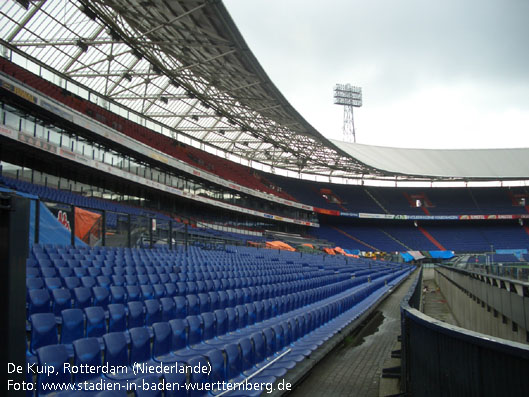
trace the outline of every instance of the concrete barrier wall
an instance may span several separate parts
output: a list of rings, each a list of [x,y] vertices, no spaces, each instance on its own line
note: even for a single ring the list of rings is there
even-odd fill
[[[529,327],[529,298],[523,296],[524,292],[523,284],[516,283],[499,279],[489,276],[455,270],[445,267],[436,267],[435,272],[435,280],[445,297],[453,315],[461,327],[481,333],[522,343],[527,343],[529,335],[527,331]]]
[[[436,320],[419,311],[421,285],[420,276],[401,304],[402,348],[402,367],[401,386],[404,394],[414,396],[480,396],[510,396],[527,395],[529,387],[529,345],[495,338]]]

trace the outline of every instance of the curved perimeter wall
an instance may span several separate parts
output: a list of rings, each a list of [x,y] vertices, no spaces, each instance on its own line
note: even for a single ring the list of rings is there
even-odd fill
[[[401,386],[406,395],[419,396],[475,396],[526,395],[529,391],[529,346],[492,337],[447,324],[429,317],[419,311],[422,285],[420,274],[401,306],[402,346],[402,379]]]

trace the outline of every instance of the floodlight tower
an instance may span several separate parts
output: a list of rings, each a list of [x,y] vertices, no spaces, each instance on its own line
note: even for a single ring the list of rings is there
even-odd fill
[[[334,90],[334,104],[340,105],[344,107],[344,112],[343,135],[345,141],[352,141],[356,143],[356,139],[353,112],[353,107],[362,107],[362,90],[360,87],[352,86],[349,84],[336,84]]]

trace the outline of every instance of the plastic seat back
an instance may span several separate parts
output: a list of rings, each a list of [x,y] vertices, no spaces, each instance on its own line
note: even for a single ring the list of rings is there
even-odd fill
[[[30,351],[34,354],[36,354],[38,349],[44,346],[58,344],[58,336],[55,315],[52,313],[37,313],[30,316],[31,332]]]
[[[60,316],[62,311],[63,310],[68,309],[72,307],[72,297],[69,289],[62,288],[52,290],[52,309],[55,316]]]
[[[107,306],[109,314],[108,328],[108,332],[124,332],[127,328],[127,318],[126,314],[125,307],[122,303],[112,303]]]
[[[100,346],[99,342],[97,338],[84,338],[73,341],[74,357],[74,363],[76,367],[84,366],[92,368],[96,368],[102,364],[102,360]],[[73,381],[77,383],[94,380],[101,376],[101,372],[91,373],[93,371],[79,371],[73,375]]]
[[[84,314],[82,310],[77,308],[71,309],[66,309],[61,312],[61,317],[62,321],[61,326],[61,344],[70,344],[74,341],[85,336],[85,321]]]
[[[144,306],[143,302],[139,301],[130,301],[127,303],[128,313],[128,328],[140,327],[144,326],[145,317],[144,312]]]
[[[145,309],[145,325],[150,326],[154,323],[162,321],[162,313],[160,304],[157,299],[152,299],[144,301]]]
[[[48,368],[53,367],[53,373],[51,370],[43,371],[37,375],[38,388],[37,392],[39,396],[43,396],[49,393],[49,389],[43,389],[43,384],[55,384],[62,383],[64,384],[71,383],[71,376],[69,372],[64,370],[64,364],[69,362],[69,356],[66,347],[63,345],[54,344],[54,345],[45,346],[38,349],[37,354],[39,367],[44,368],[47,366]]]

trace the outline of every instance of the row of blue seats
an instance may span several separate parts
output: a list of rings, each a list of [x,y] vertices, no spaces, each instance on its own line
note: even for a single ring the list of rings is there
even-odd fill
[[[125,257],[140,258],[147,260],[155,258],[158,259],[171,258],[186,253],[185,248],[180,246],[176,246],[171,249],[164,247],[158,247],[148,250],[141,248],[116,247],[100,246],[91,247],[87,246],[64,246],[56,244],[42,244],[37,243],[32,246],[32,254],[45,253],[49,255],[55,254],[68,255],[75,255],[79,254],[86,255],[94,255],[98,259],[102,259],[120,257]],[[187,249],[191,250],[195,247],[190,247]],[[192,252],[202,252],[194,250]]]
[[[108,319],[104,307],[96,306],[61,310],[59,322],[54,313],[37,313],[30,316],[31,328],[31,336],[29,342],[29,352],[34,355],[36,350],[45,345],[58,343],[58,330],[60,325],[60,344],[71,345],[72,341],[84,337],[101,337],[108,332],[123,332],[136,327],[151,327],[156,322],[199,317],[204,325],[203,318],[209,318],[213,312],[218,321],[226,322],[225,326],[229,332],[269,319],[298,308],[316,302],[318,297],[314,295],[297,294],[278,298],[239,304],[233,307],[205,307],[201,308],[186,299],[175,301],[168,298],[154,299],[143,302],[135,301],[125,304],[111,304],[107,305]],[[217,324],[206,321],[205,334],[213,332],[211,327],[216,328]]]
[[[0,184],[4,184],[9,187],[18,190],[37,195],[43,199],[81,206],[99,210],[103,210],[112,211],[134,215],[153,217],[161,219],[169,220],[170,218],[164,214],[156,213],[139,208],[126,205],[119,204],[115,202],[92,197],[86,197],[70,191],[57,189],[20,180],[3,176],[0,176]],[[109,219],[106,220],[108,224]],[[112,213],[108,213],[110,216]]]
[[[179,268],[192,271],[202,271],[206,270],[221,271],[231,270],[236,271],[253,270],[257,268],[270,271],[276,270],[282,272],[293,269],[300,269],[305,271],[312,269],[324,268],[323,266],[313,265],[306,263],[278,263],[262,261],[255,261],[251,263],[236,263],[231,261],[227,263],[219,264],[208,262],[193,265],[189,264],[179,263],[170,259],[146,261],[130,259],[130,260],[119,258],[102,259],[55,258],[51,258],[44,254],[37,254],[29,257],[26,262],[28,267],[48,267],[52,266],[59,267],[76,267],[80,266],[109,267],[138,267],[147,268],[160,267]],[[331,267],[327,270],[347,270],[351,268],[343,266],[339,269],[335,267]]]
[[[172,284],[149,286],[151,285],[135,286],[112,286],[108,289],[101,287],[78,287],[71,290],[64,288],[56,288],[51,290],[51,298],[48,289],[29,289],[28,294],[28,317],[34,313],[53,312],[57,315],[64,309],[75,307],[80,308],[96,305],[106,306],[111,303],[125,303],[129,301],[146,300],[168,298],[174,300],[178,305],[180,301],[193,301],[192,305],[185,305],[192,308],[188,313],[193,312],[196,306],[202,311],[208,311],[208,308],[221,308],[266,299],[278,297],[293,293],[308,293],[322,287],[322,285],[316,285],[311,281],[301,281],[296,283],[285,283],[245,288],[238,288],[194,294],[185,294],[177,295],[176,285]],[[366,280],[366,278],[358,278],[354,280],[346,280],[340,281],[336,278],[327,280],[326,288],[331,290],[337,287],[343,288],[348,285],[356,285]]]
[[[115,275],[119,276],[168,275],[174,274],[178,279],[172,281],[187,281],[208,280],[241,277],[274,276],[283,278],[287,280],[293,280],[301,278],[308,278],[316,275],[327,274],[333,274],[336,272],[316,270],[309,268],[298,269],[294,268],[290,269],[279,269],[275,271],[258,268],[236,269],[227,269],[221,270],[204,268],[196,269],[190,269],[185,267],[169,266],[122,266],[111,264],[100,266],[77,264],[70,266],[68,263],[62,266],[51,263],[42,263],[35,266],[26,266],[26,275],[30,277],[35,277],[40,275],[44,277],[53,277],[57,275],[62,277],[75,276],[79,277],[88,276],[110,276]]]
[[[41,246],[37,244],[33,248],[32,253],[44,253],[51,254],[55,253],[68,254],[96,255],[107,257],[111,259],[157,260],[164,259],[175,259],[179,260],[186,259],[192,262],[205,262],[209,265],[214,264],[208,262],[227,261],[226,263],[252,263],[256,261],[261,262],[276,262],[280,261],[289,264],[303,263],[310,264],[319,264],[324,260],[327,265],[348,265],[352,263],[376,263],[371,260],[367,261],[360,258],[346,258],[338,256],[323,258],[319,255],[302,254],[298,252],[294,252],[256,249],[247,247],[233,247],[227,246],[225,250],[219,251],[208,250],[192,246],[186,248],[182,246],[176,246],[171,250],[166,247],[159,247],[152,249],[146,249],[115,247],[78,247],[64,246],[66,247],[47,245]]]
[[[110,322],[108,328],[110,329],[113,319],[122,317],[120,309],[128,315],[128,327],[147,324],[148,325],[161,319],[183,318],[189,315],[196,315],[217,310],[232,309],[246,304],[251,318],[260,318],[272,316],[317,302],[322,299],[338,294],[355,286],[364,284],[368,279],[347,280],[331,285],[298,292],[293,292],[275,297],[264,297],[258,296],[244,295],[245,291],[239,290],[206,294],[180,296],[173,298],[150,299],[145,301],[129,301],[126,306],[120,303],[114,304],[99,302],[95,303],[102,314],[100,318],[108,318]],[[30,314],[30,324],[36,314],[44,314],[50,316],[57,316],[56,321],[61,325],[63,318],[63,312],[71,309],[71,305],[66,296],[62,300],[54,302],[54,313],[48,313],[44,305],[41,312]],[[77,310],[90,308],[90,310],[95,310],[88,301],[85,306],[77,307]],[[388,275],[381,275],[377,278],[388,277]]]
[[[311,264],[307,261],[299,262],[290,261],[282,262],[268,261],[263,259],[259,260],[245,261],[238,261],[233,258],[222,260],[201,259],[199,260],[190,260],[184,257],[154,258],[150,259],[130,257],[115,257],[93,258],[94,255],[72,255],[60,254],[32,253],[27,260],[27,265],[31,267],[37,266],[44,267],[53,265],[57,267],[96,266],[96,267],[109,266],[151,267],[156,266],[179,266],[191,270],[195,269],[199,270],[212,269],[216,271],[222,271],[228,268],[235,270],[254,269],[257,267],[269,270],[278,269],[283,272],[285,269],[300,268],[323,268],[322,264],[315,263]],[[340,267],[328,265],[329,270],[346,269],[351,267],[341,265]],[[196,263],[186,263],[188,262],[198,262]]]
[[[113,258],[90,258],[89,254],[82,258],[54,257],[50,257],[45,254],[37,254],[29,257],[26,262],[28,267],[48,267],[52,266],[59,267],[76,267],[81,266],[85,267],[92,266],[96,267],[113,266],[132,266],[151,267],[155,266],[160,267],[174,266],[175,265],[168,260],[138,261],[128,260],[130,261]]]
[[[306,309],[301,309],[231,331],[227,328],[226,318],[216,312],[152,324],[152,338],[145,326],[129,329],[130,344],[125,332],[112,332],[103,335],[103,350],[97,337],[79,339],[72,343],[75,365],[87,364],[94,367],[103,363],[114,366],[124,366],[128,370],[117,374],[106,374],[98,373],[73,375],[62,370],[63,364],[69,360],[69,353],[65,345],[51,345],[37,349],[38,363],[52,363],[59,373],[53,377],[53,382],[98,382],[102,380],[109,382],[118,382],[124,385],[144,378],[144,373],[135,374],[131,367],[135,363],[142,363],[151,368],[157,365],[173,365],[185,363],[191,365],[202,364],[211,370],[207,373],[174,373],[170,376],[165,375],[168,382],[184,384],[189,381],[198,384],[208,382],[263,382],[272,383],[301,361],[325,341],[352,321],[394,283],[407,275],[408,271],[402,271],[385,277],[369,286],[361,286],[354,291],[348,290],[338,296],[323,300]],[[38,374],[39,395],[46,395],[41,385],[52,380],[45,374]],[[189,395],[183,386],[174,396],[204,396],[209,393],[194,391]],[[250,393],[244,391],[242,395],[260,395],[261,389]],[[155,383],[157,376],[148,378]]]
[[[46,268],[39,271],[27,269],[26,276],[26,284],[29,289],[41,288],[45,286],[49,289],[64,287],[72,289],[78,286],[92,287],[96,285],[108,287],[114,285],[119,286],[132,285],[176,283],[178,289],[182,294],[187,293],[205,292],[228,289],[258,286],[282,282],[290,282],[295,283],[301,281],[316,283],[324,283],[328,280],[342,280],[350,277],[345,274],[337,274],[327,275],[323,272],[306,273],[302,279],[298,275],[264,275],[260,272],[255,272],[254,276],[248,274],[236,276],[226,274],[220,275],[216,273],[183,273],[128,275],[116,269],[111,269],[113,273],[97,271],[93,268],[61,269],[57,272],[56,268]],[[370,274],[375,272],[369,271],[364,274]]]

